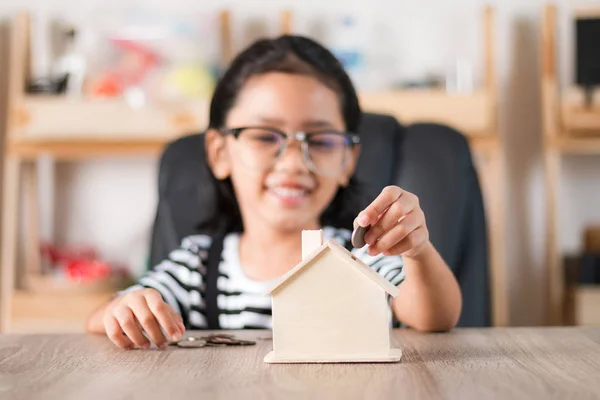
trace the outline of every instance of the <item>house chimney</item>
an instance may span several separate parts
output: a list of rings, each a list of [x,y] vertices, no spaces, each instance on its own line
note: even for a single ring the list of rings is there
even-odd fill
[[[302,230],[302,259],[304,260],[313,252],[323,244],[323,230]]]

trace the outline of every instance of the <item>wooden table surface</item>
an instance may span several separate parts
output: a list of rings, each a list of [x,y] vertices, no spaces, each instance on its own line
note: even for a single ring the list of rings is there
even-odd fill
[[[393,345],[403,349],[403,358],[398,364],[265,364],[262,359],[272,348],[269,331],[233,331],[239,338],[258,339],[256,346],[187,349],[170,347],[166,350],[118,350],[105,337],[81,334],[49,335],[0,335],[0,399],[109,399],[263,399],[280,398],[287,399],[388,399],[578,399],[600,398],[600,328],[566,327],[554,328],[457,329],[449,333],[437,334],[424,334],[409,330],[393,331]]]

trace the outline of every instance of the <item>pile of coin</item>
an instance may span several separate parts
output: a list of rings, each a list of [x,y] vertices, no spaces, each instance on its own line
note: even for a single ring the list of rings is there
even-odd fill
[[[172,346],[177,346],[183,348],[219,347],[234,346],[244,346],[257,344],[253,341],[237,339],[234,335],[226,334],[211,334],[206,336],[190,336],[174,342],[169,343]]]

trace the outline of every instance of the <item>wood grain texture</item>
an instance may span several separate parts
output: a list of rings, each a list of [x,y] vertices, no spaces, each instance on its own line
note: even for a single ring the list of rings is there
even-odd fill
[[[20,280],[21,285],[26,286],[28,283],[28,278],[34,275],[42,274],[41,238],[40,240],[40,212],[38,178],[37,164],[33,163],[24,163],[22,166],[22,179],[25,193],[24,200],[26,210],[27,241],[25,245],[26,249],[25,254],[25,268]]]
[[[544,152],[545,185],[546,197],[546,217],[547,221],[546,230],[547,289],[547,319],[550,325],[559,325],[563,323],[563,305],[565,293],[565,287],[563,267],[559,241],[560,223],[558,216],[558,210],[560,210],[559,196],[562,159],[556,148],[547,147]]]
[[[596,137],[577,138],[577,137],[560,136],[547,141],[547,147],[553,149],[557,152],[563,155],[600,155],[600,136]]]
[[[44,141],[48,142],[83,141],[114,141],[124,144],[146,140],[161,140],[165,142],[185,134],[193,133],[205,129],[208,121],[209,98],[203,98],[189,101],[155,102],[138,109],[130,107],[125,100],[87,99],[83,100],[66,98],[55,96],[26,96],[19,111],[20,119],[22,123],[19,143],[23,143]]]
[[[76,291],[67,289],[61,292],[57,290],[15,291],[11,297],[10,322],[5,333],[83,333],[85,329],[85,321],[94,310],[109,301],[114,292],[77,293]]]
[[[587,325],[600,326],[600,309],[598,306],[600,303],[600,289],[599,285],[578,285],[574,292],[575,302],[575,320],[577,325]]]
[[[577,137],[584,137],[588,136],[595,137],[599,136],[598,128],[600,127],[600,90],[594,89],[592,93],[592,103],[588,106],[586,102],[584,90],[576,86],[570,86],[562,91],[559,107],[560,109],[560,118],[562,118],[562,127],[566,135]]]
[[[584,247],[584,251],[592,252],[596,252],[600,253],[600,223],[596,223],[585,228],[583,236]]]
[[[281,32],[279,32],[283,35],[288,34],[292,34],[293,32],[292,24],[293,14],[291,10],[284,10],[281,14]]]
[[[323,245],[324,239],[324,235],[322,230],[302,230],[302,260],[307,260],[309,255],[310,255]]]
[[[505,159],[499,142],[492,142],[485,146],[470,145],[473,152],[476,171],[482,190],[484,200],[486,217],[489,225],[494,228],[489,230],[490,250],[489,260],[490,264],[492,304],[492,324],[496,327],[508,326],[510,321],[509,304],[509,295],[505,255],[506,235],[505,217],[506,213],[504,197],[506,184]]]
[[[484,24],[484,30],[483,34],[484,38],[484,50],[483,48],[485,63],[485,87],[488,94],[493,101],[489,102],[490,109],[489,113],[490,123],[491,126],[496,127],[498,123],[498,91],[497,87],[496,56],[496,15],[494,7],[488,5],[484,9],[484,14],[483,18]]]
[[[231,22],[231,15],[230,11],[226,10],[222,10],[220,13],[220,29],[221,63],[221,68],[226,68],[232,60],[234,56]]]
[[[560,178],[561,157],[553,143],[561,137],[560,131],[562,124],[560,112],[560,97],[557,76],[557,42],[556,37],[557,21],[557,9],[555,5],[549,4],[544,7],[541,29],[542,50],[541,82],[540,80],[542,111],[542,128],[544,143],[544,158],[546,205],[546,218],[547,222],[545,238],[547,273],[546,294],[546,320],[549,325],[560,325],[563,321],[563,315],[564,283],[562,277],[562,262],[558,242],[558,236],[559,230],[557,214],[558,206],[558,189]]]
[[[312,260],[311,264],[299,271],[294,279],[272,294],[273,335],[273,355],[269,357],[269,361],[290,361],[313,362],[317,360],[389,360],[390,356],[389,322],[388,313],[387,294],[381,286],[374,283],[362,273],[357,271],[359,267],[334,251],[325,251]]]
[[[423,334],[407,330],[393,331],[393,344],[403,350],[402,362],[395,364],[314,364],[272,365],[263,363],[263,356],[271,350],[271,340],[257,340],[257,346],[222,348],[181,349],[172,347],[166,350],[129,351],[116,349],[105,337],[86,335],[0,335],[0,398],[9,400],[32,399],[198,399],[273,398],[298,399],[313,398],[342,399],[434,399],[600,399],[600,328],[585,327],[553,328],[460,329],[444,334]],[[234,334],[247,339],[270,337],[270,331],[241,331]]]
[[[3,197],[2,206],[3,214],[1,223],[2,227],[2,236],[0,260],[0,332],[6,331],[9,327],[12,295],[15,283],[16,247],[16,238],[18,234],[18,227],[17,216],[20,210],[18,199],[20,173],[20,160],[16,157],[6,154],[4,158],[3,179],[2,183],[3,187]]]
[[[445,90],[431,89],[407,89],[381,92],[363,92],[359,93],[360,104],[364,111],[388,114],[392,116],[402,123],[407,124],[425,121],[444,124],[448,125],[460,131],[468,137],[487,135],[495,130],[491,113],[496,101],[486,90],[479,89],[470,94],[448,94]]]

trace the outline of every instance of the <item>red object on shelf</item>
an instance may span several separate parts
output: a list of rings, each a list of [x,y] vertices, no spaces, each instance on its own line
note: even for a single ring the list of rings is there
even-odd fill
[[[95,85],[92,90],[92,95],[100,97],[115,97],[121,94],[123,89],[121,84],[116,74],[107,73],[106,75],[99,79]]]
[[[109,264],[105,262],[97,260],[73,260],[65,265],[65,271],[68,278],[75,281],[82,282],[88,282],[109,277],[111,273],[111,269]]]
[[[74,260],[94,260],[98,259],[97,251],[93,248],[89,246],[76,248],[74,247],[60,247],[50,244],[42,244],[41,249],[42,256],[47,257],[52,266],[59,266],[64,263],[67,263]]]
[[[59,273],[63,279],[78,284],[85,283],[87,284],[96,282],[103,283],[112,278],[117,280],[130,278],[129,272],[126,265],[105,261],[100,258],[96,249],[91,246],[59,246],[49,243],[43,243],[40,250],[43,258],[51,266],[50,268]]]

